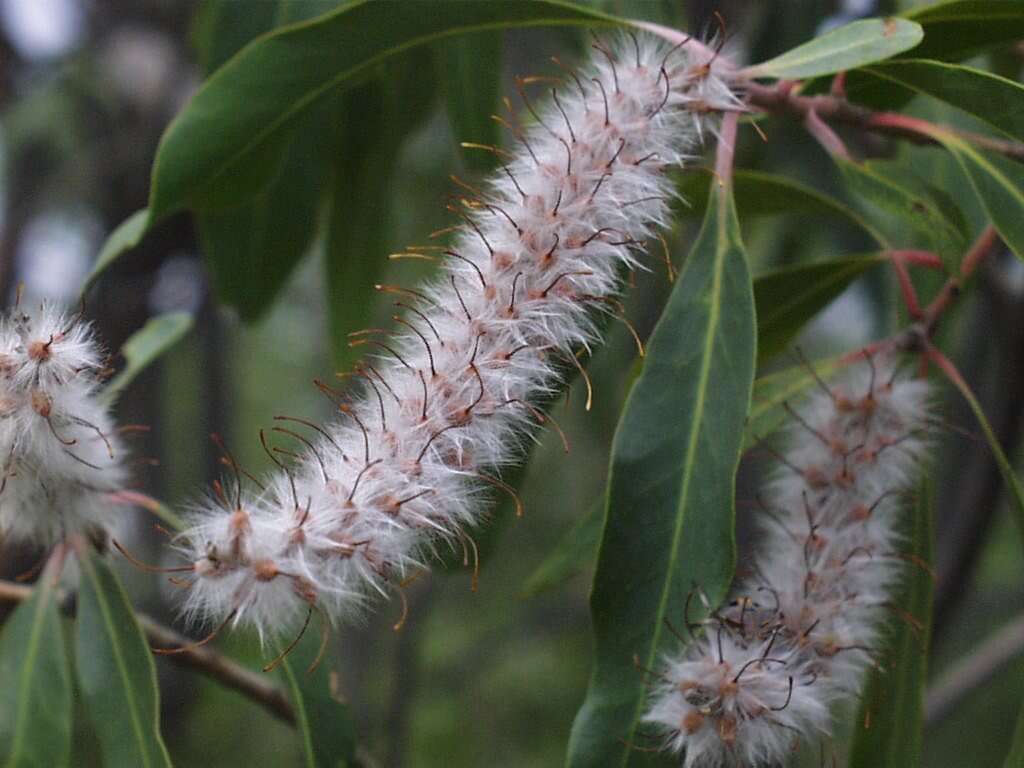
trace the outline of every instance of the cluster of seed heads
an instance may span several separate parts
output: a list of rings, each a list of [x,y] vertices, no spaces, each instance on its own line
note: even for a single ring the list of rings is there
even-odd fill
[[[510,151],[484,146],[496,156],[501,170],[480,188],[469,186],[450,208],[458,218],[452,245],[409,249],[440,262],[439,276],[417,290],[377,286],[395,297],[401,311],[393,334],[365,331],[354,338],[374,354],[353,372],[362,385],[355,394],[320,386],[337,407],[337,417],[325,424],[280,418],[274,433],[293,444],[270,455],[291,454],[270,477],[243,483],[240,470],[197,510],[179,545],[191,565],[183,566],[186,613],[215,624],[251,625],[262,634],[292,631],[318,611],[333,622],[358,611],[372,592],[385,594],[418,568],[437,545],[474,547],[465,530],[487,516],[489,489],[514,493],[498,476],[502,468],[518,460],[537,425],[549,422],[536,403],[558,392],[567,370],[582,369],[577,356],[599,338],[598,315],[622,313],[617,297],[625,272],[637,268],[643,241],[668,223],[673,186],[665,171],[686,164],[719,111],[737,108],[724,61],[699,44],[671,47],[660,41],[627,36],[611,45],[597,41],[593,58],[578,71],[563,67],[566,81],[535,108],[521,80],[521,95],[533,122],[524,128],[512,114],[505,121],[516,143]]]
[[[90,326],[78,317],[71,317],[45,304],[33,316],[18,307],[0,320],[0,539],[24,541],[46,546],[75,534],[97,534],[114,530],[117,522],[109,495],[122,489],[126,481],[125,452],[99,393],[106,366],[106,355],[96,341]]]
[[[894,359],[865,356],[838,381],[829,385],[819,380],[820,388],[799,408],[790,408],[791,423],[785,450],[775,454],[781,465],[759,500],[764,525],[753,574],[735,587],[734,600],[702,621],[690,621],[690,605],[685,606],[682,639],[686,648],[662,660],[645,720],[665,734],[667,748],[682,754],[685,768],[778,765],[798,742],[829,734],[831,704],[858,695],[866,668],[879,662],[883,626],[894,608],[894,592],[909,561],[900,526],[901,498],[912,484],[927,446],[924,436],[929,420],[926,382],[900,376]]]

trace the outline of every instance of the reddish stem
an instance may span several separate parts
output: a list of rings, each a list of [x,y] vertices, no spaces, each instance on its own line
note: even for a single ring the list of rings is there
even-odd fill
[[[721,183],[726,186],[731,185],[733,170],[739,113],[733,111],[725,113],[723,118],[720,131],[716,159],[715,171]]]

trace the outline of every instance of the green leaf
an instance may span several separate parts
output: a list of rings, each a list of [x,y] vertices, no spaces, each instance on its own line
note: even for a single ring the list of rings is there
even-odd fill
[[[809,320],[841,294],[853,281],[867,270],[885,261],[884,253],[841,257],[825,261],[797,265],[774,271],[758,277],[754,282],[754,294],[757,313],[758,339],[758,364],[763,364],[784,350]]]
[[[537,0],[527,3],[510,0],[474,1],[436,0],[428,5],[417,3],[381,3],[359,0],[305,23],[294,24],[253,41],[208,79],[164,133],[154,164],[149,206],[156,220],[185,205],[200,191],[214,187],[231,172],[238,169],[295,123],[296,118],[332,91],[352,85],[372,67],[401,52],[454,35],[513,27],[616,23],[613,17],[556,0]]]
[[[1024,707],[1022,707],[1017,722],[1014,733],[1010,751],[1002,768],[1021,768],[1024,764]]]
[[[914,57],[950,60],[962,60],[983,50],[1016,42],[1024,37],[1024,5],[1018,0],[954,0],[920,7],[909,11],[905,16],[921,25],[925,32],[924,40],[914,51]]]
[[[325,258],[329,319],[336,369],[345,370],[365,351],[366,347],[348,348],[349,333],[364,328],[378,296],[374,288],[388,266],[387,254],[392,248],[393,229],[390,219],[390,211],[394,197],[393,180],[398,149],[407,136],[417,127],[433,97],[434,83],[430,59],[423,51],[415,51],[384,66],[380,77],[346,94],[340,122],[340,136],[336,144],[346,149],[337,156],[330,195]]]
[[[1024,140],[1024,85],[985,71],[966,66],[935,61],[914,59],[898,59],[866,67],[863,71],[889,83],[899,85],[915,93],[929,96],[975,116],[1012,139]]]
[[[324,660],[310,671],[320,655],[321,638],[315,632],[307,631],[302,639],[280,664],[281,675],[287,687],[296,716],[297,726],[302,744],[305,764],[308,768],[343,768],[354,761],[356,740],[354,723],[349,708],[333,689],[338,675],[330,667],[329,660]]]
[[[887,164],[881,161],[852,162],[838,157],[833,157],[851,193],[875,209],[892,215],[895,219],[895,225],[904,230],[908,228],[917,233],[918,237],[929,243],[949,267],[967,246],[960,232],[939,207],[929,196],[921,194],[893,178],[887,171]],[[908,245],[906,241],[898,245]]]
[[[831,31],[768,61],[747,68],[743,73],[751,77],[765,77],[781,79],[801,79],[853,69],[888,58],[918,45],[924,34],[920,25],[908,20],[891,17],[884,19],[870,19],[855,21]]]
[[[925,479],[920,486],[907,539],[911,544],[912,565],[908,565],[903,594],[896,607],[900,615],[891,619],[882,661],[883,668],[870,673],[857,718],[848,768],[874,768],[878,766],[898,766],[905,768],[920,766],[923,734],[924,691],[927,675],[932,606],[933,580],[930,567],[933,551],[932,521],[934,496],[930,483]]]
[[[759,378],[754,383],[751,407],[744,435],[744,451],[756,446],[759,441],[779,428],[788,417],[784,404],[794,404],[819,382],[829,378],[840,366],[840,357],[835,357],[826,360],[811,362],[790,367]]]
[[[976,194],[994,226],[1004,241],[1017,256],[1024,259],[1024,166],[994,153],[987,153],[976,149],[957,137],[937,128],[934,134],[953,154],[967,175]]]
[[[500,32],[484,32],[445,41],[434,46],[436,56],[441,74],[450,125],[457,144],[464,141],[494,146],[501,144],[500,125],[490,117],[497,111],[500,84],[503,36]],[[479,172],[486,172],[492,169],[497,161],[493,153],[463,148],[462,157],[467,168]]]
[[[755,319],[751,283],[731,195],[722,188],[709,205],[701,232],[681,272],[663,314],[650,339],[643,369],[627,400],[613,443],[607,501],[607,516],[590,602],[595,638],[595,662],[586,699],[574,722],[569,748],[568,766],[625,766],[636,754],[634,744],[646,697],[643,678],[633,663],[654,668],[664,637],[663,619],[681,612],[686,596],[697,583],[714,605],[726,595],[735,567],[734,484],[744,422],[750,402],[755,356]]]
[[[605,518],[605,502],[603,498],[598,503],[592,504],[584,515],[569,529],[527,581],[522,592],[521,597],[531,597],[559,586],[580,572],[595,559],[601,539]]]
[[[194,320],[191,314],[186,312],[170,312],[151,318],[122,345],[121,352],[127,362],[125,368],[114,377],[103,390],[102,397],[105,402],[113,402],[128,385],[149,365],[184,337],[193,328]]]
[[[842,202],[817,190],[782,176],[749,170],[735,170],[733,194],[739,218],[744,221],[760,215],[796,214],[842,220],[861,230],[881,246],[889,246],[885,236],[875,228],[858,213]],[[683,179],[680,192],[689,205],[681,210],[682,215],[696,215],[706,209],[709,191],[705,179],[699,174],[685,174]]]
[[[154,663],[148,646],[122,586],[106,562],[83,546],[77,550],[81,570],[75,648],[80,689],[91,721],[99,740],[105,766],[112,768],[138,768],[169,767],[171,762],[159,731],[159,706]]]
[[[85,294],[95,281],[113,262],[125,253],[137,246],[153,222],[148,209],[142,209],[134,213],[117,226],[104,243],[94,264],[82,287],[81,294]]]
[[[69,765],[72,727],[72,690],[69,667],[58,608],[55,599],[55,583],[48,570],[36,584],[30,597],[19,606],[7,620],[0,638],[0,764],[6,768],[59,768]]]

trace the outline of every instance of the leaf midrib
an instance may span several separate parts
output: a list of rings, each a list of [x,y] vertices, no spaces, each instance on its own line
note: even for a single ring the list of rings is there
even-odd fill
[[[118,673],[125,694],[126,706],[130,714],[130,719],[140,750],[140,754],[145,766],[152,765],[144,729],[132,693],[133,689],[129,681],[128,673],[120,643],[114,632],[108,631],[108,637]],[[87,565],[83,564],[85,569],[88,574],[93,586],[93,593],[103,618],[105,627],[109,629],[113,626],[113,617],[110,611],[110,607],[100,587],[98,577],[92,562]]]
[[[679,509],[684,510],[688,497],[695,459],[696,444],[703,426],[703,414],[713,353],[714,341],[720,318],[720,302],[725,256],[731,246],[724,230],[727,217],[723,200],[724,192],[720,192],[718,204],[715,267],[707,330],[704,341],[702,361],[693,420],[687,442],[687,456],[681,481]],[[654,630],[649,650],[645,657],[645,668],[652,669],[659,644],[663,618],[665,614],[670,593],[671,575],[675,570],[683,524],[686,515],[684,511],[676,519],[673,532],[669,563],[665,573],[670,576],[664,580],[659,601]],[[623,768],[629,763],[632,742],[645,700],[640,696],[634,709],[626,739],[627,748],[619,765]]]

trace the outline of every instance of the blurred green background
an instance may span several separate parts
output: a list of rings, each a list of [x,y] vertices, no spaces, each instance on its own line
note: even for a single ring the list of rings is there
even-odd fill
[[[120,403],[121,421],[150,425],[135,447],[160,465],[138,467],[141,488],[183,510],[220,471],[210,433],[222,433],[243,465],[256,475],[269,467],[255,435],[276,413],[323,419],[330,407],[310,382],[352,363],[343,334],[385,322],[392,309],[369,288],[375,280],[411,286],[429,272],[430,264],[386,257],[451,222],[444,211],[453,172],[472,182],[481,176],[481,159],[458,149],[459,140],[493,140],[486,114],[499,108],[493,96],[513,92],[513,74],[552,74],[552,54],[571,62],[589,45],[584,32],[554,29],[510,32],[469,43],[462,52],[439,48],[407,57],[326,108],[289,156],[301,173],[250,208],[168,220],[108,273],[88,297],[87,310],[112,350],[154,313],[183,309],[197,315],[196,331],[138,379]],[[569,457],[549,431],[531,455],[520,489],[527,515],[515,521],[505,509],[477,539],[487,554],[476,593],[467,568],[439,569],[409,587],[410,614],[401,632],[394,632],[399,603],[379,604],[363,625],[345,628],[332,641],[328,662],[354,714],[366,766],[559,766],[589,672],[588,569],[540,595],[524,596],[530,577],[602,492],[609,445],[637,351],[627,329],[617,323],[588,366],[596,398],[588,414],[579,385],[552,411],[573,445]],[[332,9],[330,0],[229,0],[201,3],[166,0],[0,0],[0,132],[4,175],[0,194],[0,296],[8,303],[21,283],[27,300],[56,299],[71,303],[105,234],[146,202],[150,164],[161,132],[203,77],[260,30]],[[1024,607],[1019,555],[985,449],[969,438],[943,439],[939,492],[935,675]],[[159,658],[164,733],[175,763],[182,766],[298,766],[302,762],[296,732],[237,695]],[[716,9],[726,21],[727,51],[743,60],[762,60],[845,20],[899,10],[892,2],[791,0],[605,0],[599,7],[700,32],[717,31]],[[1001,262],[948,327],[946,342],[975,380],[1006,446],[1017,446],[1024,398],[1020,332],[1024,324],[1021,265]],[[1024,688],[1024,663],[1017,662],[925,732],[928,767],[1001,765]],[[742,221],[755,273],[774,266],[869,250],[862,234],[796,214]],[[895,325],[898,311],[892,284],[877,269],[846,292],[808,329],[800,343],[813,356],[843,351]],[[743,128],[739,167],[776,172],[842,196],[841,181],[819,148],[794,125],[770,120],[765,141]],[[970,222],[978,217],[956,172],[932,150],[866,146],[941,187]],[[627,295],[627,314],[642,337],[649,333],[671,285],[654,257]],[[121,571],[139,608],[173,622],[173,589],[127,567]],[[220,649],[255,666],[274,655],[243,635],[219,638]],[[133,548],[156,561],[165,541],[140,514]],[[668,244],[678,265],[695,230],[693,213],[683,211]],[[5,579],[25,570],[34,553],[4,550],[0,560]],[[84,730],[76,740],[76,766],[97,765],[94,739]],[[1017,48],[993,55],[994,67],[1018,78],[1022,59]],[[752,461],[741,475],[740,498],[750,498],[760,468]],[[464,72],[493,71],[493,93]],[[952,403],[943,414],[953,425],[972,426]],[[964,117],[915,103],[933,117],[964,123]]]

